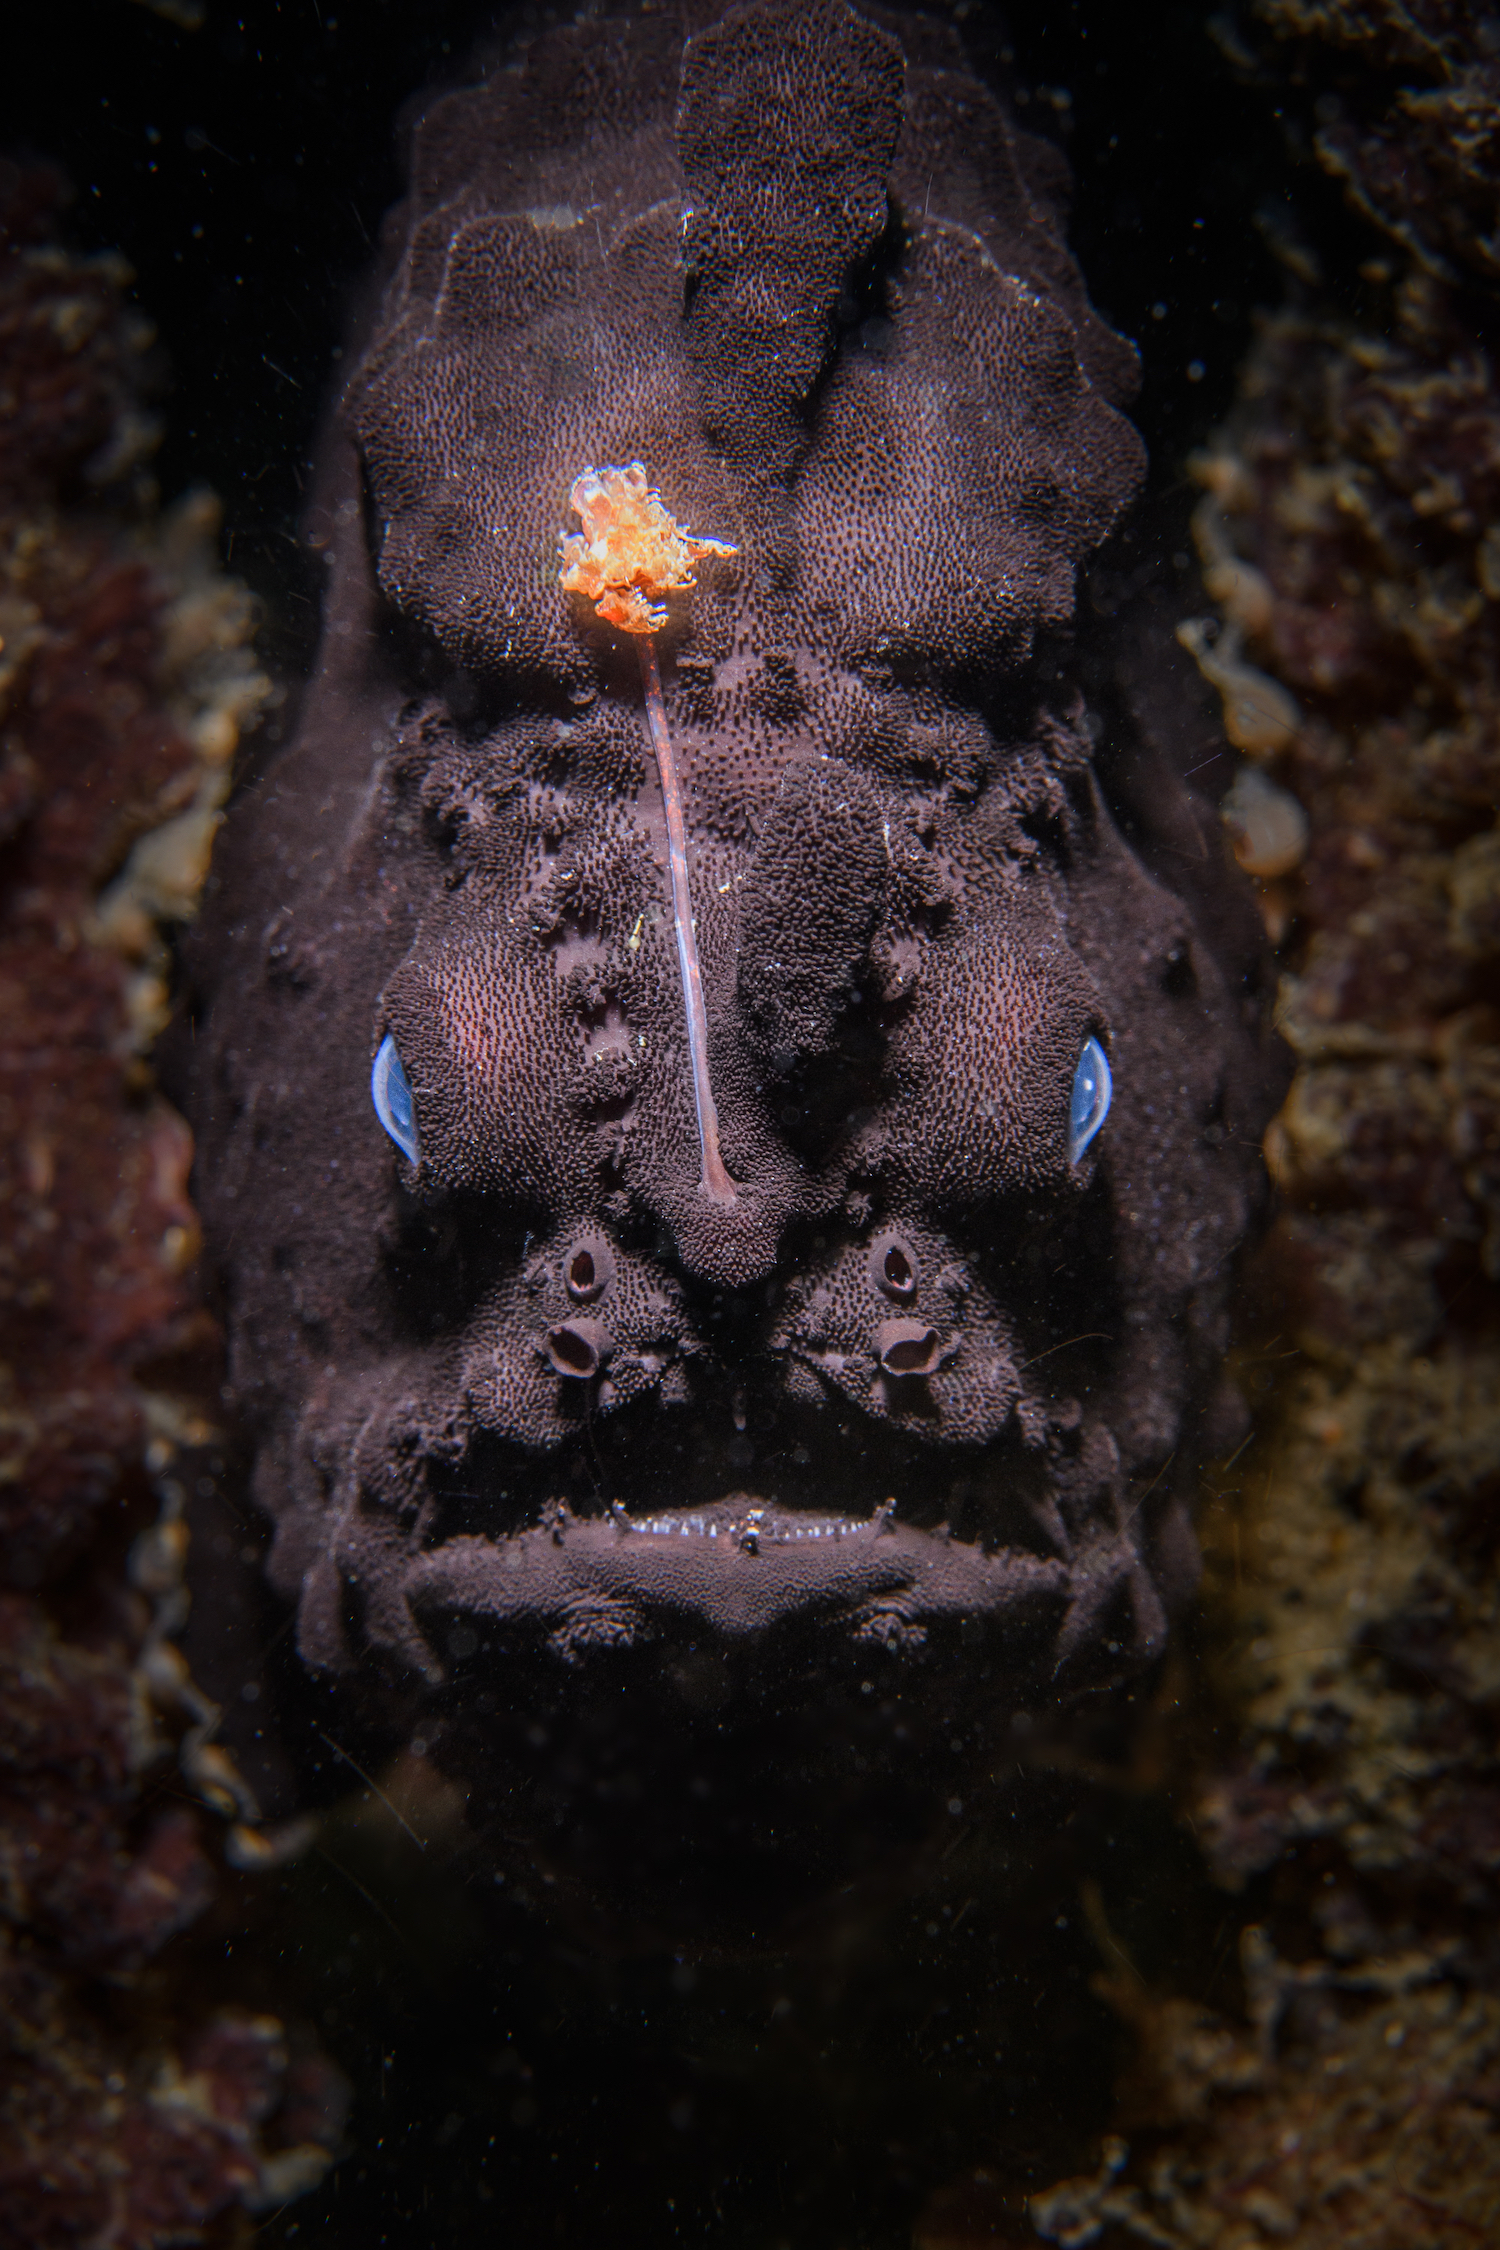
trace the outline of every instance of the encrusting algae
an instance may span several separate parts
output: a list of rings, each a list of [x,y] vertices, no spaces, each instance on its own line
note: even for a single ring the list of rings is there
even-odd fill
[[[674,920],[685,1007],[702,1166],[702,1192],[712,1200],[730,1205],[737,1192],[720,1155],[717,1114],[708,1073],[707,1026],[689,885],[685,823],[680,785],[667,722],[653,635],[667,622],[665,597],[694,587],[693,564],[709,556],[733,557],[736,547],[683,531],[648,484],[644,464],[636,462],[623,467],[584,471],[573,483],[569,502],[584,524],[584,534],[563,537],[561,582],[565,590],[588,596],[602,619],[637,638],[648,725],[659,768],[668,837]]]

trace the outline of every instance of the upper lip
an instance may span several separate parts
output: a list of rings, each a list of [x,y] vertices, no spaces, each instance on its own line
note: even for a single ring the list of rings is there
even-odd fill
[[[622,1512],[580,1520],[558,1510],[550,1520],[497,1541],[465,1533],[418,1557],[407,1571],[404,1593],[417,1620],[469,1620],[560,1628],[576,1642],[629,1639],[675,1618],[704,1617],[727,1639],[747,1639],[799,1614],[821,1613],[862,1639],[886,1640],[893,1631],[918,1634],[943,1618],[1062,1611],[1069,1598],[1069,1570],[1064,1562],[1011,1548],[992,1551],[897,1521],[888,1509],[863,1520],[789,1510],[735,1498],[704,1508],[630,1519]]]

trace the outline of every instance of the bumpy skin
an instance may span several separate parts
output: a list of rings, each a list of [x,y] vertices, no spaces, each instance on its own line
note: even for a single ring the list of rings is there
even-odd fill
[[[1018,134],[943,28],[857,16],[839,0],[762,0],[683,36],[667,15],[566,27],[420,116],[378,313],[326,447],[317,531],[331,565],[323,658],[294,744],[236,816],[221,863],[199,1102],[203,1206],[226,1280],[238,1388],[306,1665],[386,1681],[492,1810],[525,1762],[550,1805],[563,1768],[496,1713],[620,1693],[638,1714],[622,1760],[745,1699],[765,1752],[735,1770],[816,1782],[822,1750],[775,1751],[776,1727],[820,1700],[875,1759],[895,1752],[830,1685],[892,1653],[941,1705],[1026,1702],[1121,1675],[1153,1653],[1196,1568],[1181,1496],[1222,1347],[1225,1271],[1255,1193],[1258,1091],[1241,1004],[1183,904],[1121,840],[1094,779],[1089,712],[1038,643],[1071,623],[1076,573],[1138,483],[1141,447],[1120,413],[1135,355],[1091,313],[1061,237],[1056,154]],[[660,808],[633,649],[556,583],[569,486],[583,467],[643,458],[679,523],[732,543],[660,636],[666,704],[687,806],[714,1089],[735,1203],[703,1195]],[[414,1088],[422,1161],[398,1158],[369,1112],[369,1058],[389,1030]],[[1095,1148],[1069,1164],[1069,1089],[1090,1034],[1111,1053],[1116,1106]],[[1165,768],[1147,814],[1164,862],[1218,848]]]

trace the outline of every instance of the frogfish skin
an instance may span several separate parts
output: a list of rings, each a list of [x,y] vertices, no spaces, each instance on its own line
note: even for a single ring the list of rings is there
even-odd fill
[[[756,1925],[919,1835],[934,1799],[1005,1717],[1124,1680],[1153,1658],[1194,1583],[1193,1464],[1226,1428],[1220,1373],[1232,1257],[1255,1212],[1266,1089],[1234,916],[1204,903],[1234,883],[1217,825],[1079,622],[1078,575],[1132,502],[1145,462],[1127,418],[1137,356],[1091,309],[1062,233],[1065,166],[974,75],[950,27],[830,0],[745,0],[740,6],[606,15],[547,31],[416,112],[403,201],[322,448],[310,535],[326,566],[322,645],[290,739],[229,817],[196,950],[198,1179],[275,1596],[295,1608],[296,1661],[280,1685],[288,1790],[307,1785],[310,1712],[342,1711],[371,1758],[420,1736],[491,1849],[533,1851],[582,1891],[676,1926]],[[697,540],[691,571],[564,584],[578,486],[640,466],[640,492]],[[724,1192],[714,1185],[697,1085],[710,1090]],[[671,870],[670,793],[683,826],[682,891]],[[694,1047],[687,951],[703,1009]]]

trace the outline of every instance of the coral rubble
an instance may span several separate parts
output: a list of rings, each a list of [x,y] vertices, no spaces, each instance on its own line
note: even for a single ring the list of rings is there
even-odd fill
[[[175,1979],[170,1941],[203,1913],[216,1889],[214,1823],[164,1784],[189,1712],[186,1770],[202,1789],[219,1770],[203,1738],[204,1712],[166,1635],[180,1564],[180,1475],[211,1456],[217,1337],[197,1298],[188,1129],[155,1089],[144,1051],[166,1016],[166,924],[192,913],[237,737],[268,694],[252,655],[247,598],[216,570],[214,504],[197,496],[164,517],[141,467],[151,448],[152,333],[127,300],[128,272],[118,258],[77,258],[56,239],[63,182],[44,166],[0,168],[0,839],[6,878],[0,925],[0,1534],[0,2242],[30,2250],[87,2240],[138,2247],[200,2240],[210,2221],[294,2194],[324,2170],[337,2129],[337,2076],[314,2051],[293,2061],[282,2024],[231,2005],[209,2009]]]
[[[1101,2172],[1031,2199],[1031,2219],[1038,2234],[1055,2244],[1144,2243],[1160,2250],[1259,2250],[1267,2241],[1295,2242],[1301,2250],[1405,2250],[1487,2239],[1500,2187],[1492,2117],[1494,2074],[1500,2055],[1500,2007],[1492,1996],[1467,1995],[1443,1984],[1369,2005],[1350,2025],[1333,2020],[1282,2067],[1266,2071],[1254,2092],[1225,2099],[1215,2133],[1189,2153],[1167,2145],[1151,2159],[1140,2182],[1122,2179],[1129,2145],[1118,2138],[1106,2143]]]

